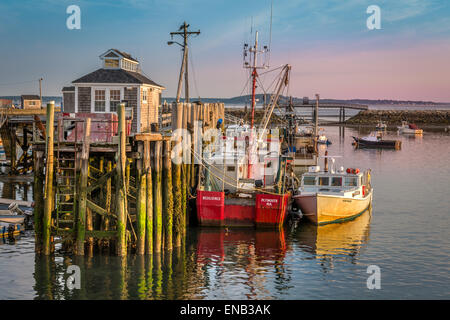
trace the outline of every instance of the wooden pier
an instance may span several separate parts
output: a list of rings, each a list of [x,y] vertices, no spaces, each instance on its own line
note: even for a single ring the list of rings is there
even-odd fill
[[[345,123],[347,118],[346,114],[346,110],[354,110],[363,111],[368,110],[368,105],[352,104],[347,104],[325,103],[320,103],[320,110],[326,109],[339,111],[339,113],[333,114],[324,115],[320,115],[321,118],[334,118],[338,117],[338,123],[340,124]],[[279,106],[287,111],[293,111],[297,109],[307,109],[311,110],[311,116],[310,120],[312,121],[315,117],[315,103],[309,103],[302,104],[291,104]]]
[[[38,138],[32,142],[34,165],[34,214],[35,218],[36,252],[48,255],[53,253],[57,242],[62,243],[62,249],[78,255],[92,255],[95,251],[108,252],[123,256],[133,252],[139,255],[170,251],[183,245],[188,223],[189,199],[193,197],[199,180],[199,169],[193,160],[195,144],[191,145],[192,151],[182,156],[189,159],[186,163],[176,164],[172,162],[172,149],[176,143],[188,141],[185,136],[150,132],[130,134],[124,104],[119,105],[117,115],[108,120],[87,117],[75,118],[59,116],[56,120],[54,104],[47,104],[46,114],[45,140]],[[194,135],[191,141],[195,142],[194,121],[201,121],[203,130],[213,127],[219,118],[224,118],[224,104],[174,103],[172,107],[172,130],[185,129]],[[111,136],[104,136],[105,128],[110,128]]]

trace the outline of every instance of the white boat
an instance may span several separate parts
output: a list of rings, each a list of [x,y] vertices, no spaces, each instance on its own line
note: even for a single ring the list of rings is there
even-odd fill
[[[387,129],[387,125],[383,122],[381,120],[377,123],[376,128],[376,130],[385,130]]]
[[[415,124],[408,124],[408,122],[404,121],[402,121],[402,125],[397,127],[399,128],[398,129],[399,133],[406,134],[423,134],[423,130],[418,128]]]
[[[325,166],[322,172],[319,166],[310,167],[309,172],[303,175],[301,181],[301,186],[299,187],[298,194],[293,197],[297,206],[299,207],[305,217],[316,225],[324,225],[332,223],[338,223],[353,219],[361,215],[371,206],[373,190],[370,181],[370,169],[361,174],[360,169],[352,168],[348,168],[345,171],[343,167],[336,171],[334,167],[335,158],[327,156],[324,157]],[[328,170],[328,158],[332,163],[331,170]]]
[[[323,132],[323,129],[320,129],[322,133],[320,133],[318,138],[317,143],[322,144],[327,144],[325,145],[331,144],[331,141],[329,140],[328,139]]]

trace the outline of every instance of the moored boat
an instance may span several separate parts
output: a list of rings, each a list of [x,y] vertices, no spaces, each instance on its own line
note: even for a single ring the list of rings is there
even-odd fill
[[[400,149],[401,147],[401,141],[399,140],[387,140],[383,139],[381,134],[377,133],[379,134],[372,134],[368,136],[362,137],[353,137],[356,147],[367,148],[389,148]]]
[[[256,102],[255,91],[258,74],[257,69],[265,66],[260,67],[256,65],[258,51],[258,32],[255,32],[255,46],[244,45],[244,66],[252,70],[252,109],[250,126],[241,124],[227,127],[224,136],[221,131],[218,136],[213,139],[216,143],[208,146],[208,152],[204,152],[201,160],[203,167],[203,173],[204,179],[197,190],[197,217],[200,225],[205,226],[280,226],[284,222],[290,197],[290,193],[285,186],[284,181],[286,170],[287,157],[281,156],[281,148],[278,135],[268,129],[270,119],[281,93],[289,83],[290,64],[283,67],[275,89],[275,93],[271,95],[270,102],[265,108],[263,116],[257,132],[254,126],[254,114]],[[245,61],[247,54],[251,52],[253,65]]]
[[[382,131],[387,129],[387,125],[383,122],[381,120],[377,123],[376,128],[376,130],[378,130]]]
[[[370,169],[361,174],[360,169],[348,168],[346,171],[342,166],[337,172],[334,167],[334,157],[324,156],[325,168],[321,172],[319,166],[311,167],[309,171],[302,176],[301,183],[298,194],[293,197],[297,206],[301,209],[303,215],[312,222],[317,225],[322,225],[342,222],[353,219],[361,215],[371,206],[373,190],[370,181]],[[328,171],[328,161],[329,157],[333,163],[330,171]]]
[[[0,238],[7,238],[12,236],[16,236],[20,234],[23,229],[21,225],[20,224],[10,223],[6,223],[0,222]]]
[[[418,128],[417,125],[413,124],[408,124],[408,122],[404,121],[402,121],[402,125],[398,127],[398,129],[399,133],[406,134],[423,134],[423,130]]]

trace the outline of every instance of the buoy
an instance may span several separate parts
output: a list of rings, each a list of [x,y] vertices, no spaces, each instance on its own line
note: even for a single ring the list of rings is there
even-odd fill
[[[347,168],[346,172],[349,173],[351,173],[352,170],[349,168]]]

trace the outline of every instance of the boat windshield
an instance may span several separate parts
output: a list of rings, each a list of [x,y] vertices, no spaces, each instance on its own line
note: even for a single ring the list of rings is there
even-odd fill
[[[319,181],[318,185],[323,186],[328,186],[329,184],[329,177],[319,177]]]
[[[357,182],[357,177],[345,177],[344,184],[344,186],[348,186],[353,187],[358,185]]]
[[[331,185],[334,186],[342,186],[342,177],[332,177]]]
[[[315,181],[316,177],[312,176],[304,176],[303,179],[303,184],[306,185],[312,186],[315,185]]]

